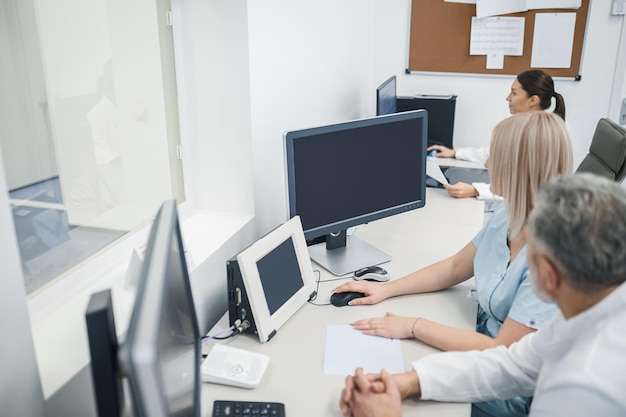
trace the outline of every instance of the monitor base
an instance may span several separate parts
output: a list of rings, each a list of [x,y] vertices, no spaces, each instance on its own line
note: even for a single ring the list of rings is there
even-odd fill
[[[348,236],[346,246],[331,250],[326,250],[326,243],[321,243],[314,245],[308,247],[309,252],[311,259],[330,272],[334,275],[339,276],[345,275],[353,272],[363,267],[377,265],[391,260],[391,256],[355,236]]]

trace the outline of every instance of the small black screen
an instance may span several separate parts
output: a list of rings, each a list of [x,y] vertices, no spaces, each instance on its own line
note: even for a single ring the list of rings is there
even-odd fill
[[[262,286],[271,316],[299,290],[303,287],[303,281],[293,241],[289,238],[270,252],[257,262],[257,266]]]

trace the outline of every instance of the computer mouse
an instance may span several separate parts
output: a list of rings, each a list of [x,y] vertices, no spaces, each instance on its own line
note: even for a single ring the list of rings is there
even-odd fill
[[[342,292],[340,293],[335,293],[331,295],[330,300],[331,304],[338,307],[347,306],[349,302],[353,299],[358,298],[365,297],[365,294],[360,292]]]
[[[377,266],[368,266],[360,269],[354,272],[353,278],[356,280],[366,280],[371,281],[384,282],[389,281],[390,277],[389,273],[381,267]]]

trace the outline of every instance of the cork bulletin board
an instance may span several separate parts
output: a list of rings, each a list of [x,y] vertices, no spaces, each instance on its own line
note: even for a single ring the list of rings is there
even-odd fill
[[[472,4],[446,2],[442,0],[412,0],[410,27],[408,74],[413,71],[427,72],[516,75],[530,68],[535,17],[536,13],[576,13],[571,62],[569,68],[542,68],[555,77],[566,77],[580,80],[581,76],[580,70],[584,39],[590,0],[583,0],[580,9],[543,9],[505,15],[515,17],[525,17],[523,52],[521,56],[505,56],[503,69],[486,69],[486,55],[469,55],[472,16],[475,16],[476,6]]]

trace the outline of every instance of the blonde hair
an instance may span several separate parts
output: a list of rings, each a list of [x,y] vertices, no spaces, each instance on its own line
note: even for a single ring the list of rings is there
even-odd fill
[[[489,171],[492,192],[503,197],[506,203],[508,226],[508,238],[514,238],[520,233],[526,224],[534,203],[537,192],[541,185],[557,175],[572,173],[573,166],[572,146],[568,131],[562,118],[552,113],[541,111],[535,111],[516,114],[498,123],[493,130],[490,149]]]

